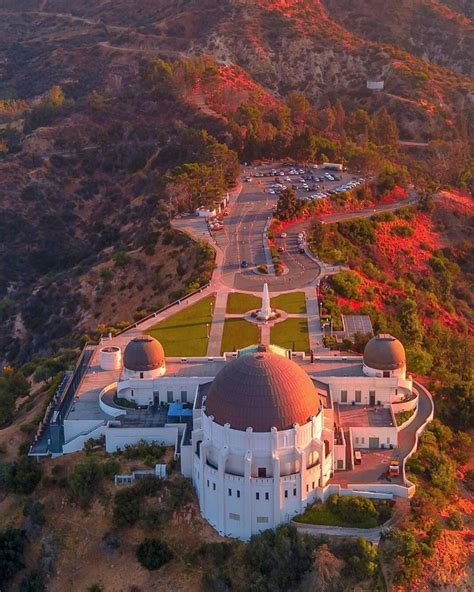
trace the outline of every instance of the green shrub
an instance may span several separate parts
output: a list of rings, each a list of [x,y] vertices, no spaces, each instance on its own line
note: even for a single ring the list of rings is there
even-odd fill
[[[361,296],[360,295],[358,288],[361,282],[360,277],[355,273],[347,271],[348,272],[340,272],[331,277],[331,281],[336,293],[346,298],[357,299]]]
[[[73,468],[67,479],[69,488],[73,498],[79,505],[84,508],[89,506],[93,497],[100,487],[100,483],[103,476],[103,471],[99,462],[93,457],[87,457],[83,463],[77,463]]]
[[[450,512],[450,514],[448,520],[448,525],[450,529],[455,530],[462,530],[464,525],[464,520],[462,515],[460,512],[454,510],[454,511]]]
[[[127,253],[123,251],[120,251],[115,254],[114,259],[114,263],[116,267],[122,267],[129,263],[130,261],[130,257]]]
[[[20,592],[43,592],[46,590],[44,577],[42,573],[38,571],[34,570],[34,571],[29,572],[27,576],[21,581],[19,589]]]
[[[116,526],[121,527],[128,527],[134,525],[138,520],[140,513],[140,505],[139,500],[140,496],[134,488],[129,488],[117,492],[114,497],[113,514],[113,519]]]
[[[146,538],[139,546],[137,549],[136,555],[139,562],[142,566],[151,571],[156,570],[160,568],[172,559],[172,552],[165,542],[155,538]]]
[[[408,226],[404,225],[399,225],[401,226],[395,226],[391,228],[391,234],[402,237],[409,237],[413,236],[414,232],[412,228]]]
[[[125,445],[124,456],[128,459],[138,459],[151,458],[157,461],[162,458],[166,450],[165,446],[155,441],[151,442],[148,442],[144,440],[140,440],[136,445]]]
[[[312,554],[318,543],[314,537],[300,535],[294,526],[286,524],[279,527],[275,530],[266,530],[260,535],[252,536],[249,542],[243,550],[245,568],[249,584],[247,590],[260,590],[264,592],[294,590],[299,583],[304,573],[308,571],[312,564]]]
[[[29,499],[25,504],[23,508],[23,515],[29,518],[32,524],[36,526],[43,526],[45,522],[44,509],[44,505],[40,501]]]
[[[348,558],[348,562],[349,564],[359,577],[359,579],[363,579],[374,576],[378,569],[378,551],[377,547],[366,539],[365,538],[359,537],[356,544],[355,554]]]
[[[0,485],[2,485],[9,491],[19,494],[28,495],[32,493],[40,481],[42,474],[41,467],[37,462],[23,455],[20,459],[11,463],[3,463],[0,467]]]
[[[387,563],[391,565],[394,572],[394,582],[397,584],[407,584],[420,575],[422,568],[422,550],[413,533],[408,530],[403,530],[396,528],[392,532],[384,548],[384,556]]]
[[[121,397],[114,396],[113,400],[115,404],[121,407],[128,408],[132,408],[136,409],[138,404],[134,401],[129,401],[128,399]]]
[[[7,589],[7,585],[24,566],[23,557],[25,546],[25,533],[21,530],[11,528],[0,532],[0,590]]]
[[[402,425],[410,419],[414,414],[414,410],[409,410],[401,412],[395,414],[395,417],[397,426],[401,426]]]

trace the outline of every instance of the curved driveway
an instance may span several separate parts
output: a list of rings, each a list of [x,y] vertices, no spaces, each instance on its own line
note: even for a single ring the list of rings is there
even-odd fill
[[[224,231],[215,233],[216,245],[222,249],[224,256],[224,261],[222,267],[222,280],[228,287],[246,291],[261,291],[264,281],[268,282],[270,290],[274,292],[285,291],[300,289],[308,284],[318,277],[320,270],[318,265],[303,254],[297,253],[296,236],[293,242],[288,241],[286,252],[282,254],[282,260],[289,270],[287,274],[279,277],[256,274],[254,270],[259,265],[270,262],[268,250],[265,252],[263,235],[265,227],[272,213],[272,207],[276,204],[277,196],[272,196],[265,193],[261,182],[256,178],[250,183],[244,183],[242,191],[235,201],[228,207],[229,215],[225,220]],[[245,270],[241,268],[241,261],[245,261],[250,265]]]

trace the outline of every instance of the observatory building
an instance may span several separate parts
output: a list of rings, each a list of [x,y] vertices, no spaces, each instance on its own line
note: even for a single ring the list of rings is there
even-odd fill
[[[36,438],[30,451],[32,455],[62,454],[80,450],[88,439],[104,436],[107,451],[112,452],[143,440],[159,442],[173,447],[183,475],[193,481],[203,517],[221,534],[243,539],[289,520],[317,499],[324,499],[344,482],[363,491],[370,487],[375,472],[353,460],[364,453],[370,465],[370,453],[377,451],[377,459],[387,463],[397,457],[401,426],[397,426],[396,413],[417,410],[421,395],[407,373],[405,351],[400,341],[390,335],[377,335],[368,342],[363,356],[309,356],[275,347],[253,346],[215,358],[167,358],[161,344],[151,336],[134,333],[104,340],[85,360],[70,398],[68,392],[59,400],[43,435]],[[402,476],[395,482],[402,492],[406,487]]]

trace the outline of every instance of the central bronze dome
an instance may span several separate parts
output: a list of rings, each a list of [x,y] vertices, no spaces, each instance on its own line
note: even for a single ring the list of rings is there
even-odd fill
[[[302,425],[308,422],[309,418],[318,414],[320,410],[320,402],[318,393],[311,379],[303,369],[290,359],[268,352],[261,352],[240,357],[227,364],[216,376],[209,390],[206,401],[206,415],[214,417],[214,421],[222,425],[229,423],[233,429],[244,431],[247,427],[252,427],[255,432],[267,432],[273,427],[282,430],[290,429],[295,423]]]

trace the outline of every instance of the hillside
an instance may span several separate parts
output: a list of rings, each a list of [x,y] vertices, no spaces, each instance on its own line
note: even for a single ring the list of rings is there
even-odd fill
[[[473,75],[472,61],[469,57],[474,51],[474,27],[470,19],[456,11],[450,9],[435,0],[376,1],[369,3],[361,1],[339,0],[325,0],[325,6],[333,18],[362,37],[374,41],[392,45],[413,54],[418,57],[469,76]]]
[[[4,327],[0,350],[11,359],[26,360],[33,352],[47,352],[52,342],[95,332],[98,325],[127,321],[165,303],[209,277],[209,264],[192,244],[179,244],[166,233],[171,210],[178,208],[166,187],[173,167],[195,161],[201,149],[185,150],[190,130],[206,131],[208,152],[218,143],[225,180],[213,180],[215,190],[230,187],[237,173],[224,150],[231,147],[239,157],[287,157],[294,150],[291,133],[304,142],[304,126],[312,125],[335,158],[345,154],[341,108],[349,115],[361,107],[372,116],[386,109],[396,122],[399,136],[405,140],[442,142],[427,153],[393,157],[398,165],[439,171],[440,183],[471,183],[468,158],[474,95],[470,67],[471,26],[460,5],[448,8],[432,0],[404,3],[400,13],[410,28],[392,18],[398,3],[377,11],[378,0],[358,6],[342,1],[279,1],[211,0],[168,2],[161,0],[101,2],[54,0],[0,0],[0,154],[2,230],[0,277],[0,312]],[[315,112],[302,124],[296,113],[288,120],[287,102],[293,93],[304,92]],[[164,74],[146,74],[148,64],[158,57],[179,65],[169,88],[159,89]],[[374,94],[366,89],[366,80],[383,77],[386,91]],[[375,13],[381,18],[383,36],[376,39],[371,19]],[[322,123],[328,109],[338,108],[337,124]],[[195,73],[195,56],[206,56]]]

